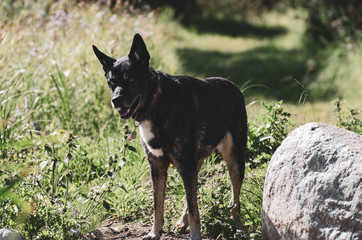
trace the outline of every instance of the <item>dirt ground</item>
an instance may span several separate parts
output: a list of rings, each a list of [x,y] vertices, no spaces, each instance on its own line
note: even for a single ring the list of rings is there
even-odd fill
[[[125,224],[118,220],[112,220],[103,224],[101,227],[94,231],[85,235],[85,239],[96,240],[120,240],[124,239],[131,240],[137,240],[141,239],[141,237],[145,235],[150,231],[151,227],[150,225],[144,225],[141,223],[131,223]],[[166,240],[189,239],[189,234],[184,234],[172,232],[164,232],[161,237],[161,240]],[[203,236],[203,240],[213,240],[213,239]]]

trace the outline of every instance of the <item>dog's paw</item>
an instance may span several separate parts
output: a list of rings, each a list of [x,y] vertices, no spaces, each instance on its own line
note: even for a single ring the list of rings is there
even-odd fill
[[[160,234],[154,233],[155,232],[150,232],[150,233],[142,237],[142,240],[159,240],[160,238]]]
[[[235,222],[237,228],[239,228],[243,225],[241,223],[240,212],[240,208],[236,207],[233,207],[231,210],[232,218]]]
[[[177,222],[174,229],[175,232],[184,233],[188,232],[187,231],[187,227],[189,226],[188,215],[185,215],[181,216],[179,220]]]
[[[180,223],[178,223],[175,225],[174,232],[183,233],[183,234],[187,233],[187,230],[188,224],[186,224],[182,222]]]

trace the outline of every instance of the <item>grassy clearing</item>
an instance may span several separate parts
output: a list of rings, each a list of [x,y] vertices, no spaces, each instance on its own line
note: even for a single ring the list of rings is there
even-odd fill
[[[18,229],[30,239],[71,239],[69,228],[78,228],[85,232],[95,229],[104,220],[111,217],[118,217],[128,221],[152,222],[152,196],[148,165],[138,140],[131,143],[125,139],[133,123],[118,120],[116,113],[109,104],[110,98],[101,67],[91,49],[93,43],[107,53],[116,57],[127,54],[133,34],[137,31],[142,33],[150,51],[152,66],[173,74],[187,74],[202,77],[214,75],[228,77],[243,89],[248,102],[265,100],[264,107],[257,103],[248,106],[250,123],[248,154],[249,163],[241,197],[243,224],[242,234],[248,239],[259,239],[263,179],[266,169],[266,164],[272,153],[291,128],[286,112],[296,113],[290,117],[297,125],[313,120],[335,124],[332,104],[326,98],[331,88],[334,97],[340,95],[353,104],[360,104],[360,88],[349,88],[361,85],[361,49],[357,44],[352,51],[344,48],[330,49],[316,55],[303,45],[304,14],[297,12],[271,13],[257,19],[249,19],[249,23],[219,19],[200,19],[187,26],[183,26],[171,19],[171,11],[144,13],[131,13],[124,11],[116,15],[101,5],[59,1],[52,3],[48,1],[14,1],[5,1],[0,8],[0,159],[0,226]],[[225,166],[215,155],[206,160],[201,172],[199,195],[203,232],[220,239],[233,237],[235,228],[229,214],[230,185]],[[172,229],[182,210],[184,192],[181,178],[174,168],[170,167],[165,217],[165,229]],[[285,100],[284,107],[272,103],[281,99]]]
[[[182,71],[186,71],[189,75],[196,75],[202,77],[216,75],[227,77],[240,86],[240,87],[250,80],[249,84],[259,86],[246,90],[246,96],[249,101],[264,99],[280,100],[282,99],[290,102],[297,101],[302,91],[295,79],[301,78],[305,73],[305,62],[308,57],[301,48],[302,43],[300,37],[303,33],[303,19],[295,17],[301,15],[294,11],[288,11],[282,18],[274,13],[267,15],[262,19],[257,19],[251,20],[247,27],[243,27],[244,23],[236,20],[225,23],[221,20],[216,20],[211,26],[220,25],[219,32],[201,32],[198,29],[197,21],[194,28],[190,27],[193,36],[188,37],[188,41],[182,41],[177,51],[182,67]],[[227,27],[225,25],[230,25],[239,30],[226,34],[222,31]],[[195,64],[195,62],[201,62],[204,64]]]
[[[203,77],[216,75],[226,77],[230,79],[243,88],[249,88],[244,92],[248,102],[264,100],[270,103],[276,101],[283,100],[288,111],[295,114],[292,118],[298,125],[311,121],[316,121],[331,124],[336,124],[336,119],[333,113],[333,107],[332,100],[340,97],[344,99],[347,106],[361,108],[360,100],[362,96],[360,89],[352,86],[362,86],[361,70],[359,66],[361,59],[361,48],[359,44],[349,46],[334,46],[321,50],[317,50],[312,46],[306,44],[304,37],[306,14],[300,11],[292,10],[286,10],[282,12],[273,12],[265,14],[260,18],[250,19],[247,24],[237,20],[207,19],[196,20],[193,24],[186,26],[185,39],[181,39],[176,47],[179,60],[181,64],[180,72]],[[256,117],[263,110],[258,103],[248,108],[249,116]]]

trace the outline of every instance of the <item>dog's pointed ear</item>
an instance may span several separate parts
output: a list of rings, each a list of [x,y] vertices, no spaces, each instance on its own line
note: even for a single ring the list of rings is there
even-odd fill
[[[147,48],[140,34],[136,33],[138,34],[135,34],[130,52],[128,56],[131,61],[137,63],[148,66],[149,64],[150,55],[149,54],[147,50]]]
[[[113,66],[114,62],[116,62],[116,59],[114,59],[108,56],[102,52],[95,46],[93,44],[93,50],[98,59],[102,65],[105,72],[108,72]]]

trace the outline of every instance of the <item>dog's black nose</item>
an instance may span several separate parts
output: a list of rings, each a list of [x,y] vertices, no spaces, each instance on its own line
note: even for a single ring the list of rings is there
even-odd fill
[[[118,108],[116,107],[120,107],[121,103],[121,96],[115,96],[117,97],[113,97],[111,101],[112,101],[113,107]]]

